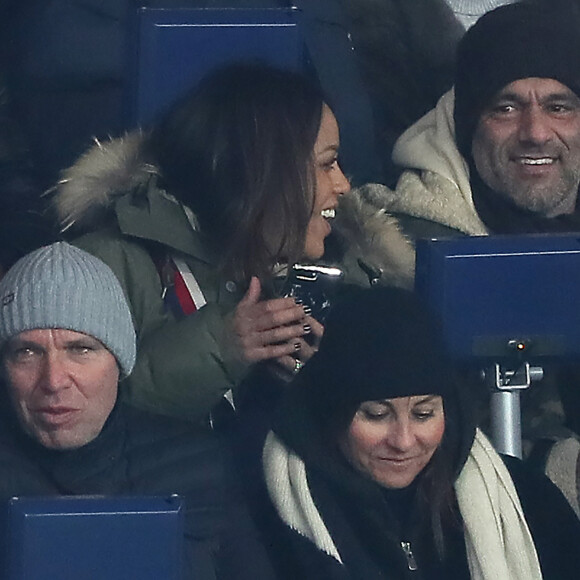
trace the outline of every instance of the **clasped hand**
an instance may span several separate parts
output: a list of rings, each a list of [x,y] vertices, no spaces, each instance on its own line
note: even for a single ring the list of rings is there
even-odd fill
[[[249,364],[270,360],[275,361],[290,372],[296,368],[296,358],[305,363],[316,351],[324,330],[324,326],[307,313],[302,305],[296,303],[295,299],[290,297],[261,300],[261,285],[258,278],[252,277],[248,290],[236,308],[233,320],[233,327],[236,343],[242,359]],[[307,341],[306,336],[312,337]]]

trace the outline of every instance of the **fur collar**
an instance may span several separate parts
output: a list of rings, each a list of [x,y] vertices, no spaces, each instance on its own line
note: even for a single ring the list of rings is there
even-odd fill
[[[142,188],[158,170],[144,161],[142,153],[143,133],[137,131],[104,143],[98,141],[71,167],[63,172],[62,178],[57,185],[53,201],[59,223],[62,231],[71,229],[77,234],[96,228],[111,212],[116,200],[130,192]]]
[[[378,282],[405,288],[413,288],[415,260],[413,243],[402,232],[398,225],[396,218],[388,214],[385,209],[370,202],[363,188],[358,188],[341,198],[334,227],[343,250],[342,264],[348,280],[362,286],[368,285],[370,278],[376,278]]]

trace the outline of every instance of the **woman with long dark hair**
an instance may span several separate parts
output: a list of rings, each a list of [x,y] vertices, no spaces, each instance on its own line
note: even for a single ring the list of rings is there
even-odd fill
[[[274,279],[299,260],[313,261],[321,258],[339,196],[350,188],[338,164],[339,133],[336,121],[318,86],[299,74],[259,64],[235,64],[213,72],[169,111],[151,130],[97,146],[66,172],[55,197],[61,223],[78,245],[103,259],[117,274],[128,297],[139,336],[137,366],[124,392],[136,405],[195,420],[204,418],[223,395],[238,385],[256,363],[266,363],[290,375],[311,357],[323,328],[306,307],[281,293]]]
[[[472,393],[456,384],[437,329],[416,297],[408,291],[376,287],[338,305],[329,315],[319,350],[290,388],[265,444],[263,458],[266,485],[275,516],[270,522],[273,551],[292,579],[454,579],[489,580],[576,579],[579,567],[580,522],[559,490],[543,475],[526,471],[517,458],[501,458],[471,418]]]

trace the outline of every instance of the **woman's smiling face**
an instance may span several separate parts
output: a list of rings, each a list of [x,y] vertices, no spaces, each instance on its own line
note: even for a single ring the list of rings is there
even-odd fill
[[[441,442],[445,427],[445,421],[442,397],[436,395],[415,396],[364,402],[358,408],[345,434],[339,443],[341,451],[353,467],[385,488],[398,489],[409,486],[429,462]]]
[[[307,229],[304,250],[304,257],[313,260],[320,258],[324,253],[324,241],[331,231],[330,221],[334,216],[339,196],[346,193],[350,190],[350,184],[342,172],[338,163],[339,133],[337,122],[334,115],[328,106],[324,104],[319,131],[313,152],[313,159],[316,178],[313,211]]]

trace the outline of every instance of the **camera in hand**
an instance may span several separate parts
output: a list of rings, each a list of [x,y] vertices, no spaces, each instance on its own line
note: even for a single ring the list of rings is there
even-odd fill
[[[332,304],[332,299],[337,288],[344,278],[343,271],[335,267],[295,264],[292,268],[285,283],[283,295],[289,297],[293,297],[298,300],[306,307],[310,308],[312,316],[323,324]]]

